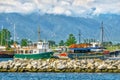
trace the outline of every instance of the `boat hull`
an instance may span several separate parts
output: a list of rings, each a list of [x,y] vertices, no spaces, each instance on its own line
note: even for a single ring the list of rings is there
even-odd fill
[[[36,54],[17,54],[19,53],[15,54],[14,53],[14,58],[20,58],[25,59],[23,58],[30,59],[46,59],[54,57],[53,56],[53,52],[42,52],[44,53]]]
[[[14,56],[15,51],[0,51],[0,58],[13,58]]]
[[[80,59],[95,59],[99,58],[100,59],[104,59],[104,55],[93,54],[83,53],[69,53],[68,56],[70,59],[77,59],[75,58]]]
[[[0,54],[0,58],[13,58],[14,54]]]

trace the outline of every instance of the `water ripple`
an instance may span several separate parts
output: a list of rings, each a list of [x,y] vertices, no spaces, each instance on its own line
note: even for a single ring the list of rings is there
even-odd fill
[[[26,72],[28,73],[0,73],[0,80],[120,80],[120,73],[32,73]]]

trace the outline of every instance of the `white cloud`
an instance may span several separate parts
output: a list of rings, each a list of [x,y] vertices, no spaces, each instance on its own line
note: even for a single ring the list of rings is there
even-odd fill
[[[65,12],[65,8],[61,7],[54,7],[53,12],[53,13],[58,14],[63,14]]]
[[[0,12],[9,13],[15,12],[20,13],[27,13],[31,12],[35,10],[34,4],[30,2],[23,3],[17,0],[0,0]]]
[[[120,10],[119,5],[120,7],[120,1],[118,0],[24,0],[26,1],[22,0],[0,0],[0,12],[9,13],[15,12],[20,13],[25,13],[25,14],[37,11],[40,11],[40,13],[57,14],[62,14],[70,16],[82,16],[95,15],[111,13],[114,14],[120,14]]]
[[[109,13],[116,14],[120,14],[120,10],[119,5],[120,7],[120,1],[118,0],[114,0],[108,1],[110,0],[105,0],[105,2],[102,2],[98,1],[100,2],[95,1],[97,2],[92,4],[95,4],[92,6],[96,8],[96,10],[92,13],[97,15],[101,14],[105,14]]]

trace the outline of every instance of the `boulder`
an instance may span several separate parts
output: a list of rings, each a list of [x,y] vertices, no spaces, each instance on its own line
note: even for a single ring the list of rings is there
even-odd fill
[[[106,69],[108,67],[104,64],[100,65],[99,64],[98,69],[102,70],[100,69]]]
[[[26,69],[31,69],[32,67],[32,65],[31,64],[27,64]]]

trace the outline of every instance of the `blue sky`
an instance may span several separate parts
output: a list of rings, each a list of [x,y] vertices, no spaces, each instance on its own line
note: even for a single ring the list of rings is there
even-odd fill
[[[119,16],[120,12],[120,0],[0,0],[0,13],[12,13],[14,12],[24,14],[29,14],[35,12],[42,14],[46,13],[49,14],[60,14],[70,16],[84,16],[84,17],[97,15],[102,14],[118,14]]]

